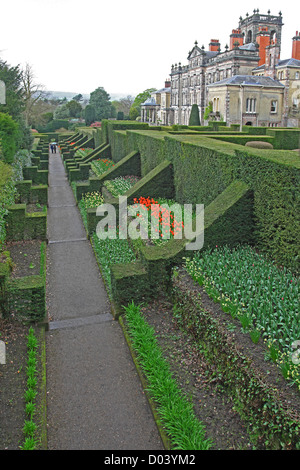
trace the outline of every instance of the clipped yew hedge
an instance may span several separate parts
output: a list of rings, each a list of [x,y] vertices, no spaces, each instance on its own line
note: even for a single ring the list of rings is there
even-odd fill
[[[173,169],[175,193],[175,200],[180,203],[188,203],[208,205],[235,180],[240,180],[245,182],[253,192],[253,210],[255,225],[253,242],[260,249],[270,254],[273,259],[296,272],[299,270],[299,241],[300,225],[299,221],[300,193],[300,163],[297,153],[288,150],[256,149],[244,147],[204,136],[175,136],[163,131],[147,130],[130,130],[122,134],[122,139],[118,134],[118,146],[114,138],[114,132],[110,133],[114,160],[116,153],[118,161],[128,151],[138,150],[141,157],[141,172],[143,177],[167,159],[172,163]],[[148,194],[144,197],[153,196]]]

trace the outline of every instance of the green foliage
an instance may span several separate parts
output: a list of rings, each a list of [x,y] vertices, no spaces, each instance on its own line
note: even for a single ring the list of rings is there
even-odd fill
[[[112,195],[112,196],[117,197],[124,194],[133,186],[138,182],[140,178],[135,176],[121,176],[112,180],[108,180],[104,182],[105,187],[107,188]]]
[[[14,179],[17,183],[17,181],[22,181],[23,179],[23,168],[31,166],[33,154],[27,150],[23,149],[24,150],[20,150],[15,154],[14,159],[12,166],[14,170]]]
[[[25,108],[25,102],[24,91],[22,87],[22,72],[18,66],[12,67],[0,59],[0,80],[4,81],[6,88],[6,105],[0,105],[0,113],[9,114],[18,126],[18,135],[14,137],[16,145],[16,149],[21,148],[29,149],[33,141],[31,133],[29,128],[26,124],[23,115]]]
[[[209,450],[213,443],[205,437],[205,427],[195,416],[192,403],[183,393],[172,376],[169,364],[164,358],[161,350],[156,339],[154,329],[149,326],[143,317],[140,307],[132,303],[125,308],[125,313],[126,323],[133,346],[139,364],[146,377],[148,390],[152,399],[155,401],[158,414],[164,429],[171,443],[171,448],[178,450]]]
[[[85,122],[87,126],[89,126],[95,121],[96,117],[95,108],[91,105],[87,105],[85,108],[84,112],[85,114]]]
[[[5,217],[8,213],[7,206],[13,204],[16,196],[16,189],[15,184],[13,178],[13,168],[9,165],[0,160],[0,253],[6,238],[6,226]]]
[[[22,83],[22,72],[18,66],[12,67],[4,61],[0,60],[0,80],[4,81],[6,89],[6,105],[0,105],[0,113],[7,113],[16,121],[19,119],[25,107],[23,98]]]
[[[64,103],[57,108],[55,109],[53,118],[57,120],[64,119],[68,119],[70,116],[70,111],[67,105],[67,103]]]
[[[192,259],[186,261],[186,269],[192,276],[194,280],[200,283],[211,292],[214,288],[214,300],[220,302],[227,312],[240,319],[244,330],[251,331],[254,327],[265,341],[270,345],[276,344],[279,351],[278,360],[288,362],[292,349],[292,345],[300,336],[300,325],[297,318],[299,303],[299,284],[298,279],[285,269],[281,269],[261,255],[257,254],[253,248],[246,246],[239,246],[234,249],[223,246],[209,251],[199,252]],[[294,375],[289,378],[296,381],[300,391],[300,374],[297,375],[295,367]]]
[[[132,106],[130,109],[129,113],[129,117],[131,121],[132,119],[134,122],[139,115],[140,115],[139,111],[137,107]]]
[[[28,419],[25,419],[23,428],[24,442],[20,448],[23,450],[35,450],[38,444],[37,435],[37,431],[38,427],[34,421],[34,416],[36,408],[36,402],[38,378],[37,363],[37,355],[38,341],[33,328],[30,326],[27,338],[27,388],[25,394],[25,412]]]
[[[145,102],[150,96],[151,98],[151,93],[158,91],[154,88],[149,88],[151,89],[147,89],[140,93],[135,97],[134,101],[130,110],[130,119],[137,119],[135,118],[138,116],[139,116],[141,112],[141,104]],[[133,116],[133,112],[131,112],[132,107],[135,110],[134,113],[138,112],[137,116],[134,118]]]
[[[197,104],[193,104],[192,107],[190,116],[189,121],[189,126],[200,126],[200,119],[199,112],[199,108]]]
[[[297,449],[299,442],[299,416],[286,403],[286,395],[278,393],[277,387],[269,383],[268,378],[264,378],[262,371],[258,369],[251,357],[247,355],[227,333],[222,319],[205,308],[199,290],[193,288],[193,283],[189,284],[184,276],[179,272],[173,283],[172,297],[176,311],[176,320],[195,341],[207,361],[218,373],[223,386],[233,402],[234,408],[241,416],[251,433],[252,440],[258,441],[258,445],[264,445],[266,449]]]
[[[113,239],[107,238],[103,240],[99,238],[96,233],[94,233],[92,239],[94,250],[104,278],[107,286],[111,292],[111,270],[112,266],[116,264],[129,263],[136,260],[136,256],[134,252],[130,246],[127,239],[118,239],[120,238]]]
[[[204,120],[208,120],[210,115],[213,111],[213,103],[210,101],[208,105],[205,109],[204,116],[203,115]]]
[[[266,134],[269,135],[274,136],[274,148],[279,149],[289,149],[291,150],[300,148],[300,133],[299,129],[278,129],[266,128]]]
[[[110,99],[110,95],[105,91],[103,87],[98,87],[97,89],[93,91],[90,95],[90,99],[89,103],[95,110],[95,116],[96,120],[101,121],[102,119],[106,119],[112,116],[112,107],[113,109]]]
[[[17,148],[18,130],[18,126],[16,122],[8,114],[0,113],[0,156],[4,161],[8,163],[12,163],[14,158],[15,153]]]
[[[82,109],[82,108],[81,104],[77,101],[73,99],[66,104],[66,107],[69,111],[69,116],[75,118],[80,117]]]
[[[249,147],[261,149],[273,149],[273,145],[271,143],[262,141],[249,141],[245,143],[246,148],[247,146]]]

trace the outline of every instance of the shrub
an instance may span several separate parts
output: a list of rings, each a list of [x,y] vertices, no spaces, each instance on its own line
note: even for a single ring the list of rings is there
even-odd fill
[[[273,145],[271,143],[262,141],[252,141],[248,142],[244,145],[246,146],[254,148],[265,149],[273,149]]]
[[[0,112],[0,157],[7,163],[12,163],[17,147],[17,141],[19,136],[18,131],[18,124],[8,115]]]
[[[199,126],[200,124],[199,109],[197,104],[193,104],[192,107],[190,116],[189,121],[189,126]]]
[[[14,203],[16,191],[15,185],[13,179],[13,170],[10,165],[6,164],[0,160],[0,251],[3,244],[5,240],[6,235],[5,222],[4,218],[8,212],[6,206]]]

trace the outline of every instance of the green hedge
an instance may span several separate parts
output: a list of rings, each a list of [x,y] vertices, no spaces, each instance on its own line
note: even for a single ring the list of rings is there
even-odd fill
[[[289,150],[300,149],[300,129],[275,129],[269,128],[266,132],[267,135],[274,137],[274,148],[279,149],[284,149]]]
[[[23,175],[25,180],[30,180],[36,185],[40,184],[47,185],[48,183],[48,174],[49,170],[39,170],[39,166],[34,166],[30,167],[27,167],[23,169]]]
[[[144,131],[130,130],[122,137],[127,139],[126,147],[122,141],[122,146],[130,151],[138,150],[141,156],[141,170],[143,177],[165,160],[171,161],[173,169],[175,194],[175,200],[180,203],[188,203],[208,205],[235,180],[240,180],[245,182],[253,192],[253,205],[255,225],[254,241],[260,249],[268,253],[278,262],[297,271],[299,270],[299,188],[300,168],[298,156],[294,152],[275,150],[259,150],[244,147],[204,136],[174,136],[162,131]],[[115,144],[115,150],[120,158],[120,153]]]
[[[40,275],[25,276],[20,278],[10,278],[10,273],[6,271],[6,277],[4,285],[3,283],[2,296],[0,307],[0,311],[6,316],[13,316],[16,320],[42,321],[46,315],[46,243],[42,241],[41,245],[40,268]],[[1,280],[1,271],[0,273],[0,282]]]
[[[36,186],[32,185],[32,180],[23,180],[16,183],[16,188],[19,198],[18,198],[21,203],[31,203],[48,204],[48,185],[40,185]]]
[[[26,213],[26,204],[15,204],[7,207],[9,213],[5,216],[6,224],[6,239],[15,241],[22,240],[28,240],[35,239],[46,240],[47,236],[47,212],[38,212]]]

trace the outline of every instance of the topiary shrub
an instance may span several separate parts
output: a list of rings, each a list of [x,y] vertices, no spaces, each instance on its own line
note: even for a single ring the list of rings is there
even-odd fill
[[[200,124],[199,109],[197,104],[193,104],[192,107],[190,116],[189,121],[189,126],[199,126]]]
[[[272,144],[268,142],[260,141],[251,141],[249,142],[248,142],[244,145],[246,146],[254,148],[265,149],[272,149],[274,148]]]

